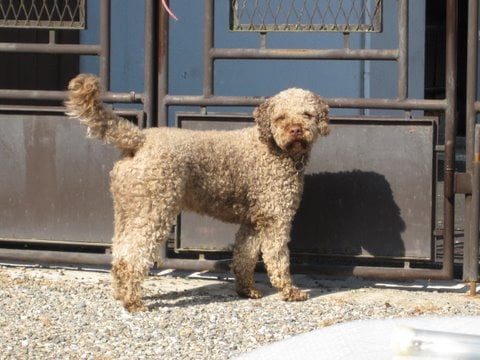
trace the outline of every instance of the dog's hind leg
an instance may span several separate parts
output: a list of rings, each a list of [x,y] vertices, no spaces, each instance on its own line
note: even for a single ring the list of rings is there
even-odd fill
[[[128,178],[129,171],[120,171],[117,166],[117,173],[113,173],[111,189],[114,202],[115,232],[112,247],[112,284],[115,298],[122,301],[125,308],[130,311],[140,311],[145,309],[142,299],[142,283],[158,254],[160,248],[166,241],[179,210],[178,192],[171,189],[171,183],[165,184],[150,182],[145,182],[143,178]]]
[[[235,285],[236,291],[240,296],[255,299],[262,297],[261,292],[255,288],[254,274],[255,268],[259,256],[260,246],[258,239],[257,232],[252,225],[243,224],[240,228],[236,235],[233,254],[232,270],[235,276]]]
[[[141,217],[128,222],[128,230],[115,234],[112,250],[112,284],[115,298],[121,301],[127,310],[133,312],[146,310],[142,298],[143,294],[142,289],[142,284],[159,253],[160,246],[163,246],[170,232],[175,216],[171,216],[167,218],[159,218],[157,212],[151,213],[142,212]]]
[[[165,218],[161,218],[157,211],[147,210],[152,205],[147,200],[134,218],[127,218],[120,219],[121,223],[116,230],[113,242],[112,253],[113,258],[112,263],[112,284],[115,298],[122,301],[125,308],[130,311],[141,311],[145,309],[142,299],[142,282],[146,278],[160,247],[165,241],[168,236],[171,224]],[[123,214],[115,213],[121,218]]]

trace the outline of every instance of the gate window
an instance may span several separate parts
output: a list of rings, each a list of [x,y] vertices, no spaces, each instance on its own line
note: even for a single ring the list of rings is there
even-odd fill
[[[36,28],[59,29],[71,28],[76,29],[83,29],[85,26],[85,0],[2,0],[0,3],[0,27],[17,28]]]
[[[246,0],[230,0],[230,13],[231,17],[230,28],[235,31],[320,31],[343,32],[380,32],[382,28],[382,0],[369,1],[365,0],[262,0],[255,1]]]

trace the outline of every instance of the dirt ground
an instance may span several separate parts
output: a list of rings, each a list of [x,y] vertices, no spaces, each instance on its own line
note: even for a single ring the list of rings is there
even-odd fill
[[[436,308],[442,308],[446,306],[468,304],[478,306],[480,311],[480,285],[477,285],[477,296],[470,296],[470,285],[458,280],[448,281],[377,281],[352,277],[340,278],[306,275],[293,275],[294,281],[301,288],[307,290],[312,298],[320,297],[340,303],[343,302],[369,304],[378,304],[385,301],[385,306],[400,306],[421,313],[434,313]],[[233,293],[233,276],[227,273],[191,272],[171,270],[165,270],[151,274],[144,284],[145,289],[149,292],[153,292],[157,289],[163,292],[181,292],[205,289],[213,296],[218,294]],[[18,278],[24,276],[48,280],[87,283],[110,283],[110,273],[104,269],[53,267],[23,266],[4,264],[4,271],[0,273],[0,282],[7,275],[12,278]],[[256,279],[259,289],[267,296],[274,296],[277,292],[272,289],[265,274],[257,274]]]

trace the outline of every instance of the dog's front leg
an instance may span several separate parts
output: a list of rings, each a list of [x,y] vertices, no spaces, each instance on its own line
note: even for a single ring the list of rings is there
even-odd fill
[[[288,247],[289,235],[289,227],[287,228],[272,226],[272,227],[264,230],[261,242],[261,250],[263,259],[272,285],[280,291],[283,300],[288,301],[303,301],[309,298],[308,294],[294,286],[290,274],[290,260]]]

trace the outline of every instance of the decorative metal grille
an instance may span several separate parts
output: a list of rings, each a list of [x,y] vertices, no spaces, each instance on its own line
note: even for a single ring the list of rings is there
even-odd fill
[[[230,28],[234,31],[256,31],[260,32],[277,31],[314,31],[337,32],[382,32],[382,0],[230,0]]]
[[[15,28],[36,28],[59,29],[83,29],[85,26],[85,0],[0,0],[0,27]]]

